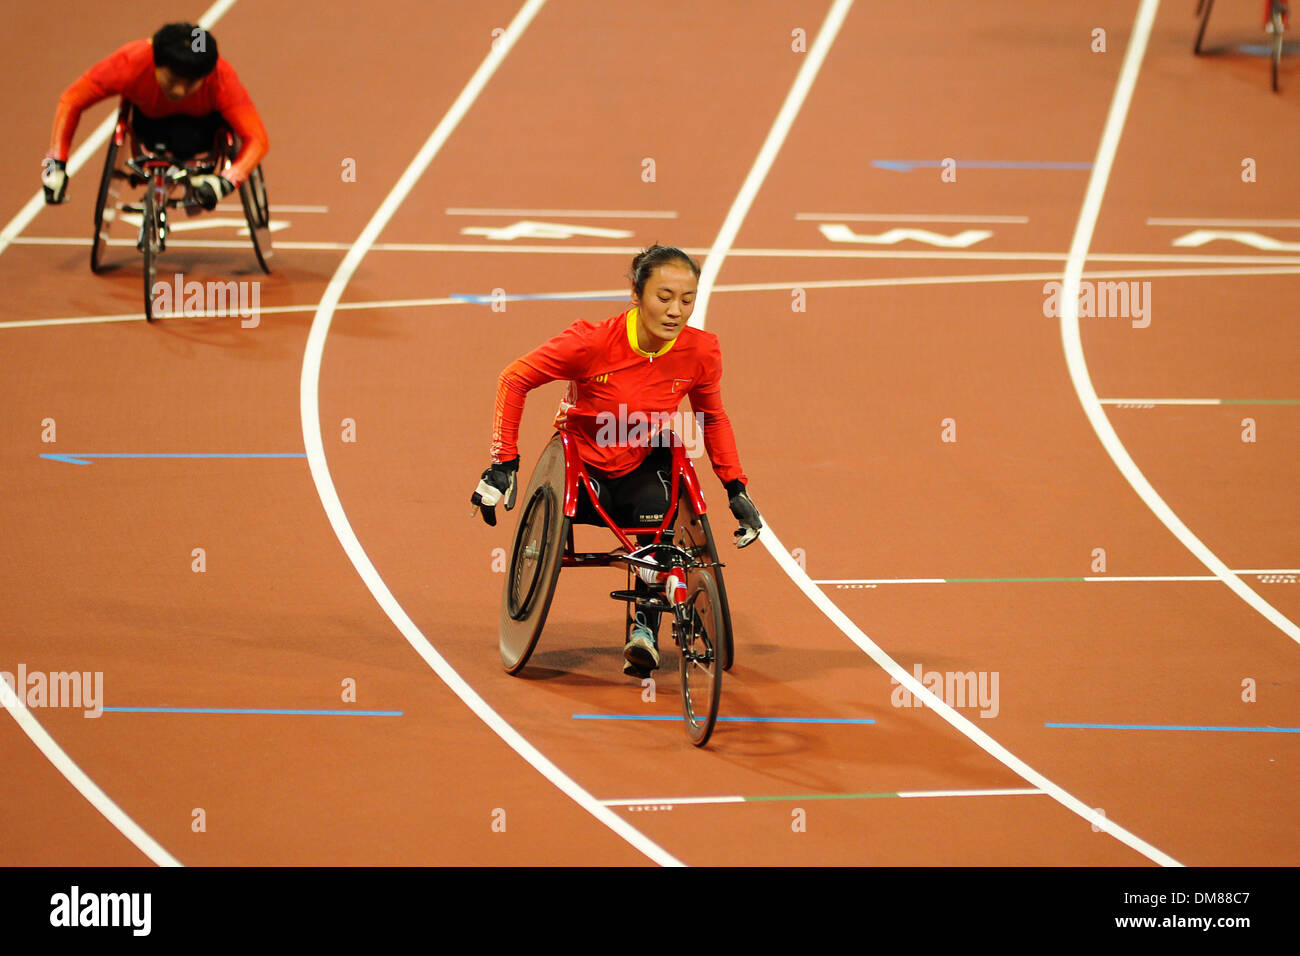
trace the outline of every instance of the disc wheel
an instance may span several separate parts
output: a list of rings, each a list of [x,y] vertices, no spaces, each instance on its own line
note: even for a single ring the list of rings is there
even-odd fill
[[[263,175],[259,164],[239,188],[239,193],[256,259],[263,272],[269,274],[271,269],[268,263],[273,254],[269,214],[269,207]]]
[[[114,182],[122,178],[117,169],[117,157],[119,148],[114,138],[110,138],[95,207],[90,263],[92,271],[98,273],[103,267],[103,259],[110,233],[119,213],[120,182]]]
[[[569,532],[570,520],[563,513],[564,455],[557,436],[546,446],[533,473],[512,542],[500,614],[499,643],[503,666],[508,673],[516,673],[526,664],[541,635],[562,564],[563,549]]]
[[[706,515],[697,515],[689,498],[683,491],[679,500],[678,512],[674,525],[674,544],[686,551],[697,561],[717,564],[722,563]],[[717,592],[723,624],[719,643],[724,670],[730,670],[735,660],[734,639],[724,579],[720,566],[709,569]]]
[[[143,255],[144,307],[146,319],[152,323],[155,319],[153,308],[153,288],[156,280],[158,257],[161,251],[161,245],[159,237],[159,220],[153,183],[147,185],[142,207],[142,215],[140,248]]]
[[[684,624],[674,617],[673,628],[679,651],[683,712],[688,735],[695,746],[702,746],[707,743],[715,727],[720,697],[723,668],[718,651],[718,638],[724,627],[718,594],[713,577],[707,570],[701,569],[695,574],[683,603]]]

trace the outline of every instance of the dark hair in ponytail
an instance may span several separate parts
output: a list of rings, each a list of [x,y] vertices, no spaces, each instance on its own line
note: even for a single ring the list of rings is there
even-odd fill
[[[698,280],[701,273],[700,266],[688,255],[679,248],[653,244],[634,257],[631,270],[627,277],[631,282],[638,298],[643,295],[645,285],[655,269],[667,263],[679,261],[691,269]]]

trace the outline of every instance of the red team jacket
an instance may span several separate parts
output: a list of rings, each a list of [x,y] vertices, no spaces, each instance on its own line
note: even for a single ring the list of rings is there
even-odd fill
[[[581,460],[614,478],[634,470],[650,452],[645,443],[610,442],[609,416],[638,414],[670,416],[688,396],[694,413],[703,413],[704,444],[716,474],[723,483],[738,478],[748,483],[739,462],[733,431],[721,400],[721,358],[717,335],[688,326],[658,353],[643,352],[637,345],[636,308],[599,323],[580,321],[506,368],[499,377],[493,422],[492,461],[508,461],[518,456],[517,437],[527,391],[548,382],[567,379],[571,382],[554,424],[576,437]],[[637,431],[634,424],[621,435]]]
[[[228,62],[219,56],[217,66],[195,93],[179,101],[170,101],[159,87],[155,76],[151,40],[143,39],[129,43],[89,69],[63,93],[59,103],[48,157],[66,161],[78,121],[84,109],[110,96],[121,95],[136,106],[145,116],[155,119],[178,114],[202,116],[218,111],[240,139],[242,148],[233,165],[224,175],[236,187],[242,184],[270,148],[266,131],[249,95]]]

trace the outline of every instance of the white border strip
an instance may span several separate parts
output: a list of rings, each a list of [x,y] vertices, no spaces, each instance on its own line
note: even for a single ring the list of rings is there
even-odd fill
[[[811,213],[795,213],[795,221],[827,221],[896,222],[963,223],[983,223],[1024,224],[1029,222],[1029,218],[1025,216],[992,215],[988,216],[959,215],[909,214]]]
[[[893,678],[939,716],[1017,774],[1101,830],[1155,862],[1172,867],[1181,863],[1133,834],[1034,770],[937,696],[883,651],[817,587],[786,550],[768,523],[759,539],[793,582],[836,626]],[[703,328],[702,310],[738,229],[786,136],[816,72],[847,13],[852,0],[837,0],[827,17],[793,87],[704,264],[691,325]]]
[[[1082,345],[1077,300],[1082,273],[1142,61],[1160,0],[1142,0],[1090,177],[1071,246],[1062,282],[1060,325],[1062,341],[1070,376],[1080,403],[1100,441],[1118,469],[1148,507],[1188,550],[1245,602],[1294,641],[1300,644],[1300,628],[1244,583],[1219,557],[1203,544],[1163,500],[1132,459],[1103,410],[1088,371]]]
[[[321,362],[333,315],[346,286],[376,238],[394,215],[546,0],[528,0],[499,39],[349,250],[330,281],[314,317],[305,349],[300,387],[300,410],[307,461],[325,512],[343,548],[373,597],[414,649],[460,699],[496,734],[555,786],[643,854],[661,865],[681,866],[681,862],[599,802],[506,722],[451,666],[429,642],[395,598],[366,553],[349,522],[329,471],[320,424],[318,396]]]
[[[676,211],[556,209],[505,209],[483,208],[446,208],[445,215],[452,216],[510,217],[520,216],[531,217],[586,218],[612,218],[675,219],[678,215]]]
[[[35,745],[80,794],[136,847],[158,866],[182,866],[180,862],[156,841],[112,800],[67,754],[18,699],[5,681],[0,681],[0,702]],[[28,226],[44,205],[44,194],[42,188],[0,232],[0,254]],[[115,110],[88,138],[70,158],[67,168],[69,176],[79,169],[107,138],[115,126],[117,115]],[[200,26],[209,29],[233,6],[236,0],[218,0],[197,20]]]

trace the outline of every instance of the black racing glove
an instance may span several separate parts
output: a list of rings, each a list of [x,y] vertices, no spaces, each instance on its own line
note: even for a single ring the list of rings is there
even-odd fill
[[[51,157],[43,159],[41,178],[46,204],[60,204],[66,202],[68,177],[65,162]]]
[[[485,523],[490,526],[496,526],[496,517],[495,506],[504,501],[504,507],[511,511],[515,506],[517,487],[516,483],[519,464],[519,457],[509,461],[492,464],[483,472],[477,487],[471,498],[471,502],[480,513]]]
[[[214,210],[220,199],[230,194],[235,188],[233,184],[223,176],[218,175],[206,174],[191,177],[190,182],[194,197],[205,210]]]
[[[744,548],[756,540],[763,525],[758,510],[748,495],[745,484],[738,478],[724,484],[729,498],[729,505],[733,515],[741,525],[733,534],[737,548]]]

